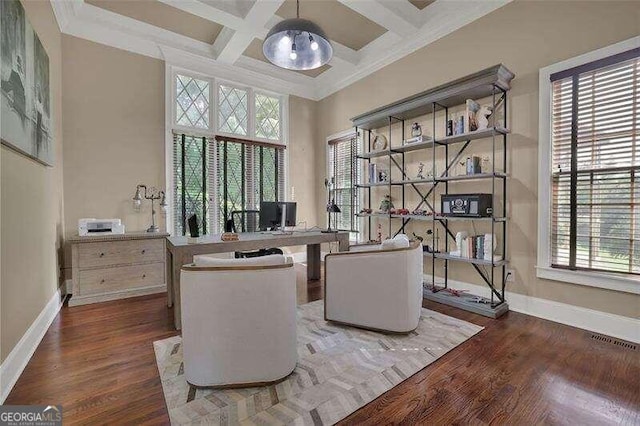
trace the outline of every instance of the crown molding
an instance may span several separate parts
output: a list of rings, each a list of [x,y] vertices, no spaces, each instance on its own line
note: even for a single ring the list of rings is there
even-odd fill
[[[86,3],[82,0],[50,0],[61,32],[67,34],[135,53],[167,61],[172,65],[209,74],[218,72],[220,77],[277,92],[299,96],[317,101],[332,94],[477,19],[507,4],[513,0],[455,1],[437,0],[421,11],[410,4],[399,9],[387,0],[340,0],[351,7],[384,22],[396,31],[389,31],[357,51],[333,41],[334,55],[330,63],[331,69],[314,78],[279,68],[271,64],[239,55],[253,38],[263,39],[269,26],[282,19],[275,14],[274,6],[257,0],[245,19],[196,0],[159,0],[164,3],[223,25],[223,30],[214,44],[205,43]],[[406,18],[415,9],[414,19]],[[403,21],[411,31],[404,30]]]

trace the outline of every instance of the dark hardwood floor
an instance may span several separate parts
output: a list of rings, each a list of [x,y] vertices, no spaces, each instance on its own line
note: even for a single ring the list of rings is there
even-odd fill
[[[453,308],[425,301],[425,307],[484,326],[485,330],[344,420],[343,424],[503,424],[514,425],[537,424],[640,424],[640,351],[593,339],[589,332],[512,312],[496,321]],[[153,341],[175,335],[164,295],[157,295],[71,308],[65,306],[53,323],[5,404],[63,404],[64,424],[165,424],[169,422],[152,346]],[[322,298],[321,281],[307,281],[303,267],[298,267],[298,303],[304,303]]]

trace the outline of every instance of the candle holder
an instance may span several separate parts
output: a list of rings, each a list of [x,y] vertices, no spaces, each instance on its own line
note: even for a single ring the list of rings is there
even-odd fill
[[[167,204],[165,194],[165,192],[154,187],[149,188],[143,184],[139,184],[136,188],[135,194],[132,200],[133,202],[133,207],[136,212],[139,212],[141,208],[143,198],[151,201],[151,226],[145,231],[150,233],[159,232],[159,228],[155,223],[155,214],[156,214],[154,202],[160,200],[159,204],[163,212],[167,212]]]

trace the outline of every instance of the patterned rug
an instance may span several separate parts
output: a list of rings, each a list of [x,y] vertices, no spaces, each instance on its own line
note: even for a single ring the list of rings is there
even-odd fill
[[[196,389],[187,384],[183,375],[181,337],[177,336],[153,343],[171,424],[301,424],[316,425],[333,424],[365,405],[433,362],[483,329],[479,326],[423,308],[418,328],[407,335],[390,335],[327,323],[323,318],[323,301],[298,306],[298,361],[296,369],[287,379],[273,386],[228,390]]]

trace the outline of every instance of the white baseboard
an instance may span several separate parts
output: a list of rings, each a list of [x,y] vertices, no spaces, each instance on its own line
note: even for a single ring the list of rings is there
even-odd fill
[[[4,361],[0,366],[0,404],[3,404],[9,393],[15,384],[34,353],[49,327],[58,313],[62,305],[61,290],[58,288],[52,297]]]
[[[505,295],[510,310],[602,334],[640,344],[640,320],[554,301],[507,291]],[[475,295],[486,297],[490,297],[490,291],[488,287],[449,279],[449,284],[452,288],[466,290]],[[424,281],[428,283],[432,280],[430,275],[424,275]],[[436,276],[436,283],[441,284],[443,279]]]

